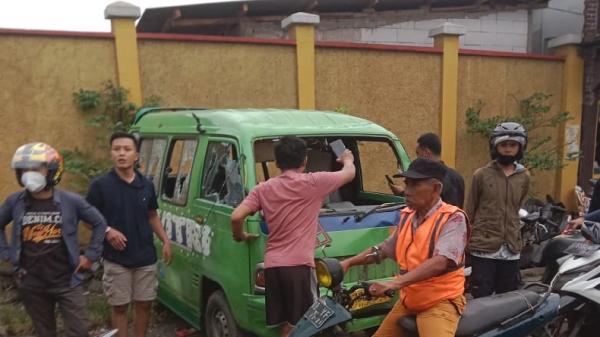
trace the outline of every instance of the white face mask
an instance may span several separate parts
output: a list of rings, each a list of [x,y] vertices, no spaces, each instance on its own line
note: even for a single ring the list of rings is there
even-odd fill
[[[38,172],[33,171],[29,171],[22,174],[21,178],[21,182],[29,192],[35,193],[43,190],[46,186],[46,177]]]

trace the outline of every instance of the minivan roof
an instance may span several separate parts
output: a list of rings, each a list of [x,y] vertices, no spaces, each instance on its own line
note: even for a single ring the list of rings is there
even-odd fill
[[[234,135],[240,138],[252,139],[262,137],[285,135],[310,135],[333,134],[384,135],[396,140],[394,135],[383,127],[364,119],[340,113],[308,110],[280,109],[220,109],[208,110],[188,108],[147,108],[137,111],[133,128],[149,133],[197,133],[197,117],[204,131],[210,134]]]

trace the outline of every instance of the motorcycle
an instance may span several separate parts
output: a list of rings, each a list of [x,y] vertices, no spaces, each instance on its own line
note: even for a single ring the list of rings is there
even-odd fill
[[[588,241],[572,243],[565,251],[570,254],[558,260],[560,266],[556,275],[550,284],[554,291],[561,295],[560,301],[561,305],[558,316],[550,323],[544,327],[544,332],[547,336],[558,337],[587,337],[598,336],[600,325],[598,318],[600,314],[600,223],[585,222],[581,230],[581,234]]]
[[[563,204],[554,202],[551,197],[547,196],[547,200],[545,204],[538,204],[531,202],[520,210],[521,232],[523,243],[523,248],[521,252],[520,268],[525,269],[539,267],[544,267],[544,273],[542,277],[541,282],[545,284],[549,284],[558,270],[559,265],[556,261],[560,258],[566,255],[565,251],[571,244],[585,240],[582,235],[578,232],[568,234],[564,233],[567,224],[570,219]]]
[[[370,282],[360,282],[350,287],[344,287],[342,283],[344,274],[341,264],[337,259],[324,257],[315,260],[316,273],[319,285],[329,290],[327,294],[318,298],[312,306],[306,311],[301,319],[290,333],[289,337],[334,336],[348,336],[347,325],[353,318],[372,317],[385,314],[389,311],[392,298],[395,293],[389,292],[383,297],[374,297],[369,294]]]
[[[460,321],[456,336],[465,337],[475,336],[496,337],[506,337],[527,336],[555,318],[558,312],[559,304],[559,295],[551,293],[548,286],[541,284],[533,284],[526,288],[514,292],[476,299],[468,301],[465,311]],[[379,306],[392,300],[393,293],[387,293],[385,297],[380,298],[382,303],[371,302],[376,299],[370,295],[368,289],[371,284],[361,283],[345,290],[341,285],[344,276],[340,262],[336,259],[324,258],[316,261],[317,276],[320,285],[331,290],[331,295],[327,295],[320,298],[309,308],[290,334],[291,337],[330,336],[346,336],[346,325],[352,318],[367,315],[386,313],[390,306]],[[410,336],[418,336],[415,316],[401,318],[398,322]],[[368,307],[357,305],[361,301],[369,303]]]

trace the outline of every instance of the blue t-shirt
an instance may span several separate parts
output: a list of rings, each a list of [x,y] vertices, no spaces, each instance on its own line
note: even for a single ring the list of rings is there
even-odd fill
[[[111,171],[93,180],[90,186],[87,197],[87,201],[101,212],[109,226],[121,232],[127,238],[126,247],[123,251],[115,250],[105,239],[104,243],[103,258],[126,267],[131,268],[146,266],[155,263],[157,259],[153,241],[153,233],[148,216],[149,210],[156,210],[158,207],[156,194],[152,182],[136,171],[136,177],[130,184],[120,178],[113,169]]]

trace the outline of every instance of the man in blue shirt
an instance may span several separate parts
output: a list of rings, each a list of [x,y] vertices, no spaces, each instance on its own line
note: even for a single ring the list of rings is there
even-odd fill
[[[156,272],[156,262],[157,258],[153,242],[153,232],[163,243],[163,259],[168,263],[171,256],[170,241],[163,228],[157,211],[158,207],[153,184],[134,168],[139,156],[136,139],[130,133],[116,132],[111,137],[110,141],[113,169],[92,181],[86,199],[103,214],[108,224],[104,246],[104,272],[103,283],[104,291],[112,308],[111,316],[113,328],[118,329],[118,337],[127,337],[128,318],[127,314],[130,302],[134,303],[134,336],[144,337],[148,326],[152,302],[156,298],[158,282]]]
[[[21,146],[14,155],[11,166],[15,171],[19,184],[26,189],[11,194],[0,208],[0,259],[9,260],[13,266],[19,281],[19,292],[22,302],[32,319],[38,337],[57,337],[55,311],[57,304],[63,317],[66,337],[88,337],[88,317],[85,298],[83,294],[80,271],[87,269],[100,257],[106,224],[100,213],[77,194],[60,190],[54,187],[59,183],[63,169],[63,159],[55,149],[44,143],[32,143]],[[88,248],[81,255],[78,239],[78,227],[80,219],[92,225],[92,236]],[[7,245],[5,226],[13,221],[11,246]]]

